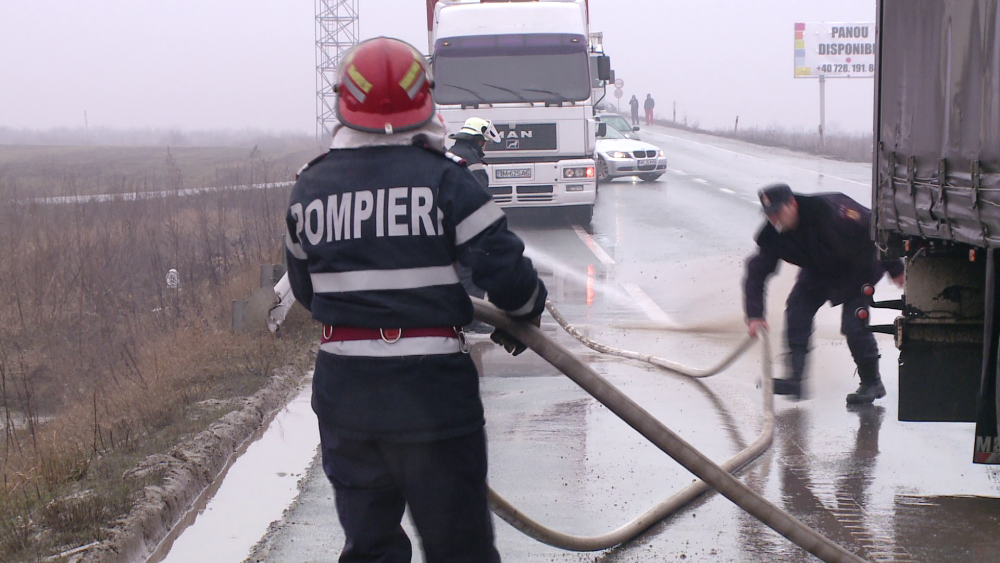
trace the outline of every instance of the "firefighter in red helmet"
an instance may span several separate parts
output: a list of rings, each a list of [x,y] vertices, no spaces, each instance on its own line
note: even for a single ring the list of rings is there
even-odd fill
[[[323,327],[314,375],[312,404],[319,421],[323,467],[335,491],[336,507],[347,538],[340,561],[410,562],[412,545],[399,523],[408,506],[428,562],[499,562],[487,500],[487,468],[483,410],[476,369],[460,328],[472,322],[473,308],[454,267],[463,263],[472,269],[474,282],[487,291],[491,302],[514,317],[538,324],[547,293],[530,261],[523,256],[523,242],[508,230],[504,214],[459,158],[444,151],[445,132],[432,98],[432,81],[423,56],[411,46],[395,39],[379,38],[360,43],[343,58],[336,92],[339,124],[333,131],[331,149],[300,170],[287,211],[289,277],[294,295]],[[492,339],[516,356],[525,346],[504,332],[494,331]]]

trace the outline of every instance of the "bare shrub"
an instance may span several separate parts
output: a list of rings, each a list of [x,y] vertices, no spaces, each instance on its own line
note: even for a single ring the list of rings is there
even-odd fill
[[[297,340],[231,334],[231,301],[246,298],[258,287],[259,264],[279,262],[288,188],[262,189],[228,188],[182,196],[48,204],[25,198],[19,178],[0,169],[0,286],[0,384],[0,510],[0,561],[27,561],[62,546],[99,540],[110,522],[127,511],[146,481],[121,479],[125,471],[150,454],[166,451],[184,435],[203,429],[212,419],[190,413],[208,398],[221,401],[250,395],[265,383],[274,368],[285,364]],[[288,167],[256,148],[241,150],[243,158],[213,173],[228,185],[264,184],[291,179]],[[123,181],[123,190],[174,192],[189,185],[172,149],[159,154],[162,173]],[[54,165],[45,174],[56,192],[68,195],[79,193],[75,172]],[[180,287],[168,288],[165,275],[173,267],[180,273]]]

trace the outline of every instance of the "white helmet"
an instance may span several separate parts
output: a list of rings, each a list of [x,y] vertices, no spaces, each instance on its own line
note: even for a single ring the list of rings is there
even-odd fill
[[[473,136],[480,136],[491,140],[497,144],[502,140],[499,133],[490,120],[488,120],[476,117],[468,118],[458,134]]]

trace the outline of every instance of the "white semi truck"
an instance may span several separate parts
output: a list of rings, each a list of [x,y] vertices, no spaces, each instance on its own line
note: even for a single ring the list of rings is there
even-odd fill
[[[588,14],[586,0],[531,0],[527,1],[427,0],[429,44],[437,104],[449,131],[457,131],[469,116],[491,120],[503,138],[499,143],[488,142],[485,148],[491,193],[501,207],[559,208],[575,223],[590,224],[597,191],[594,155],[597,124],[594,118]],[[598,66],[604,81],[610,78],[610,61],[604,56]]]

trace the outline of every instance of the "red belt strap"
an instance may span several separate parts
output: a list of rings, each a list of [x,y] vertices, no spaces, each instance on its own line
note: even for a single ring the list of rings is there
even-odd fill
[[[422,337],[443,337],[458,338],[458,331],[452,327],[436,327],[395,329],[387,329],[356,327],[332,326],[323,324],[321,343],[344,341],[371,340],[384,340],[388,342],[394,342],[401,338]]]

